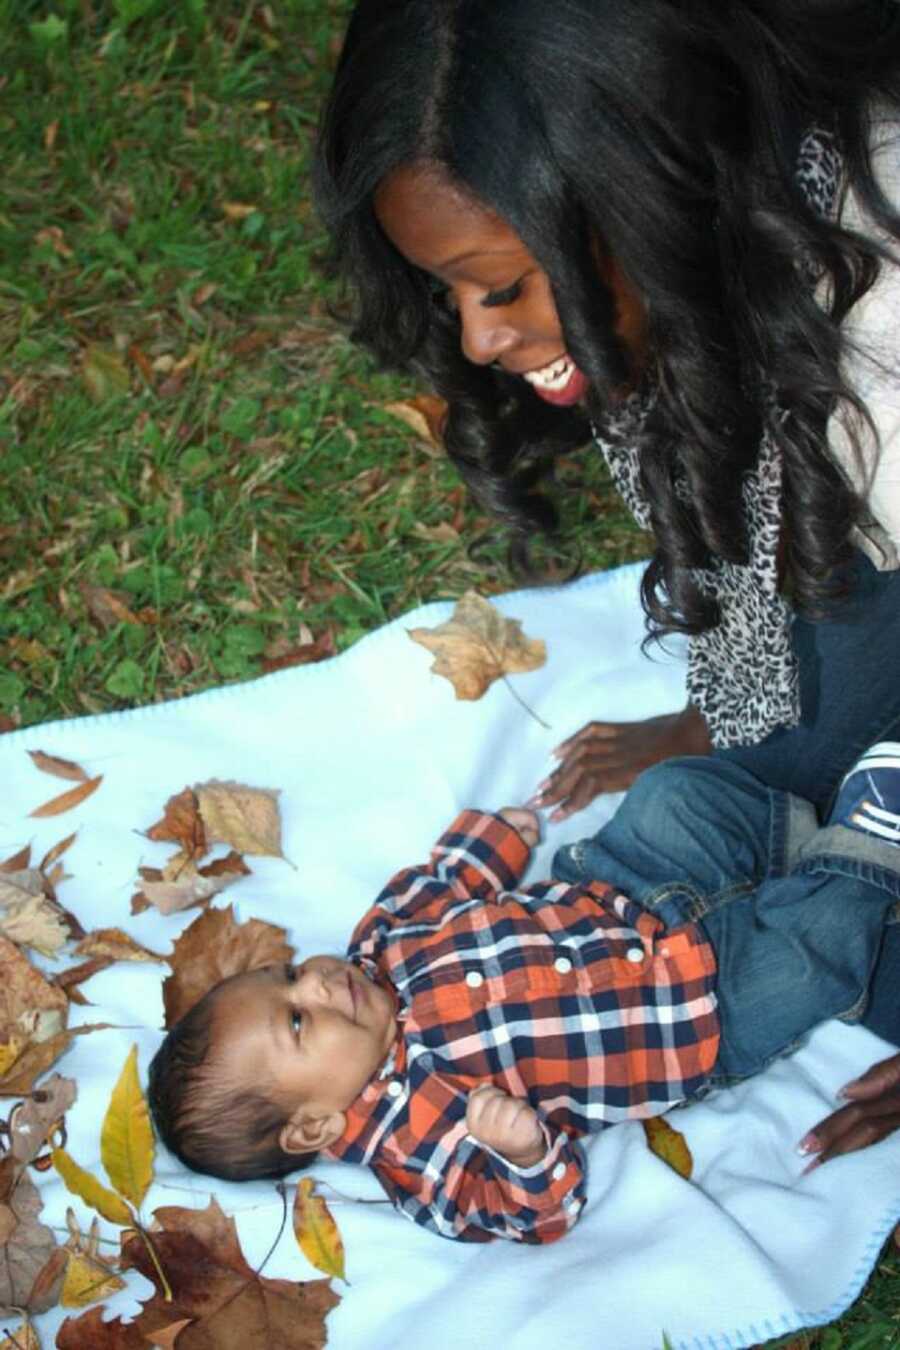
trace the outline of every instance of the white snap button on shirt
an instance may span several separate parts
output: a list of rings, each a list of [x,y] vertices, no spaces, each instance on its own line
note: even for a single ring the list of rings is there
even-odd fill
[[[572,964],[571,960],[565,957],[558,957],[554,962],[554,967],[557,972],[561,974],[568,973],[572,968]]]
[[[466,982],[469,987],[474,988],[480,987],[484,981],[484,976],[479,972],[474,970],[467,973],[466,978]]]
[[[642,962],[644,959],[644,952],[642,947],[629,947],[626,953],[626,959],[630,962],[636,964]]]
[[[565,1176],[566,1170],[566,1164],[560,1160],[552,1170],[551,1176],[554,1181],[559,1181]]]
[[[402,1085],[398,1080],[394,1079],[388,1084],[387,1089],[388,1093],[393,1097],[398,1097],[402,1092]]]

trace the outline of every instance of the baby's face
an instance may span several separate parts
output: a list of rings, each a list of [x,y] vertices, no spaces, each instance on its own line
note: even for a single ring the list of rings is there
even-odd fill
[[[396,1024],[391,996],[351,963],[331,956],[314,956],[297,966],[275,965],[250,972],[231,981],[217,999],[212,1028],[212,1057],[238,1089],[262,1090],[289,1114],[301,1102],[326,1114],[345,1111],[384,1062],[395,1036]]]

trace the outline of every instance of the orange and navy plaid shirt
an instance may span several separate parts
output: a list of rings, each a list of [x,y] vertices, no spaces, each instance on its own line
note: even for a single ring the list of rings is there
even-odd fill
[[[349,1108],[345,1133],[326,1155],[371,1166],[397,1207],[408,1217],[444,1237],[482,1242],[498,1236],[532,1242],[552,1242],[574,1225],[584,1201],[584,1160],[577,1138],[622,1121],[653,1116],[695,1093],[707,1079],[718,1050],[714,954],[701,929],[689,923],[667,932],[655,916],[601,882],[578,886],[546,882],[516,890],[530,854],[518,833],[498,816],[465,810],[437,843],[429,865],[406,869],[393,878],[356,928],[347,955],[397,997],[398,1037],[386,1063]],[[519,1168],[466,1133],[468,1094],[486,1081],[530,1102],[538,1113],[546,1139],[545,1157],[532,1167]]]

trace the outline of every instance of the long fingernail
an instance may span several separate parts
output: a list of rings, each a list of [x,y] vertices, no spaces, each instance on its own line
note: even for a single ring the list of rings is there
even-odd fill
[[[805,1176],[822,1165],[822,1160],[814,1157],[802,1171],[801,1176]]]
[[[821,1142],[813,1132],[809,1132],[800,1140],[796,1147],[797,1154],[806,1155],[819,1152],[822,1146]]]

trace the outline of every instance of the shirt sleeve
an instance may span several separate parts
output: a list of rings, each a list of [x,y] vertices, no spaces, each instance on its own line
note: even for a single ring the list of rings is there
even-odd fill
[[[541,1124],[548,1144],[543,1158],[531,1168],[519,1168],[472,1138],[462,1128],[447,1138],[426,1159],[403,1166],[374,1164],[375,1174],[398,1210],[416,1223],[447,1239],[480,1243],[499,1238],[533,1244],[547,1244],[559,1239],[574,1226],[584,1206],[585,1170],[581,1147],[563,1132]]]
[[[351,951],[373,956],[380,945],[379,938],[397,924],[412,920],[423,922],[440,919],[444,907],[461,899],[476,898],[488,901],[497,899],[501,892],[515,887],[528,864],[531,850],[516,830],[499,816],[474,810],[462,812],[435,845],[428,863],[402,870],[390,880],[357,926],[350,943]]]

